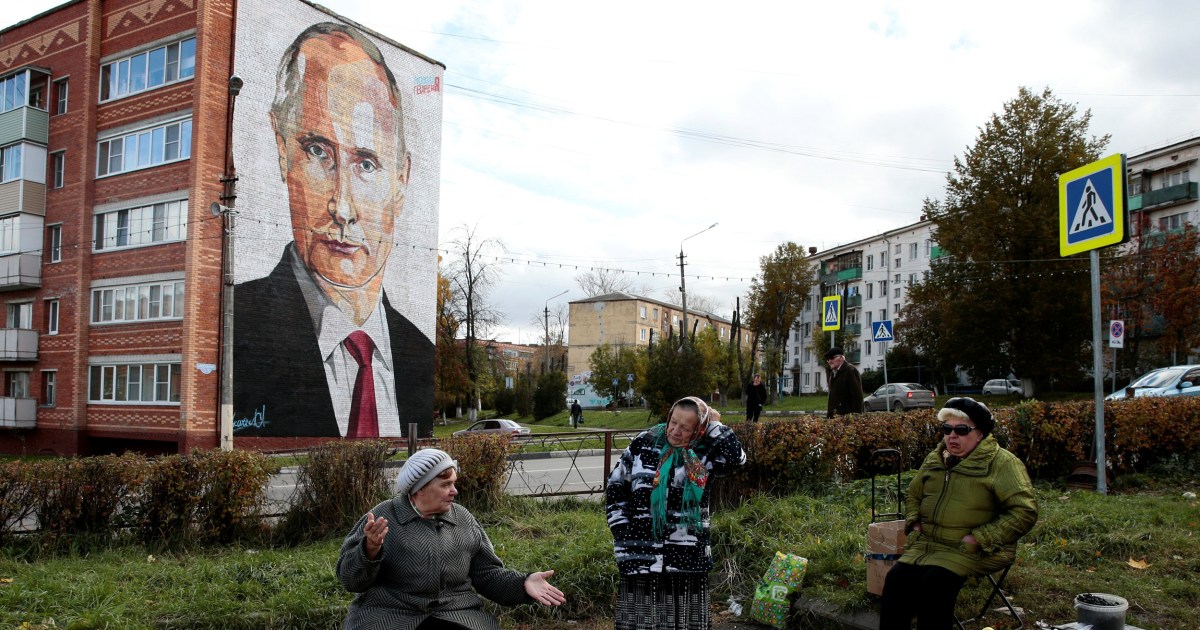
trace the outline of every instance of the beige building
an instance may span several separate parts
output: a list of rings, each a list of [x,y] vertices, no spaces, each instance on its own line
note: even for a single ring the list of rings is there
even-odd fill
[[[571,302],[569,306],[569,345],[566,370],[568,377],[573,379],[588,371],[590,355],[603,343],[615,346],[647,347],[652,340],[678,333],[684,311],[680,307],[653,299],[620,292],[615,292]],[[698,333],[707,328],[716,328],[720,339],[728,340],[732,334],[732,322],[715,314],[688,309],[688,326]],[[749,336],[743,334],[742,345],[749,346]]]

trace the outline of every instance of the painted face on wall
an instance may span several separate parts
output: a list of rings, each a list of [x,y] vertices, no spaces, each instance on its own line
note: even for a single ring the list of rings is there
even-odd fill
[[[309,39],[301,46],[298,67],[303,87],[296,106],[285,120],[274,120],[281,165],[289,195],[293,236],[298,254],[312,274],[338,287],[357,288],[382,282],[381,273],[393,248],[395,220],[403,205],[410,164],[409,156],[403,154],[398,128],[398,103],[393,100],[384,72],[354,41],[333,34]]]

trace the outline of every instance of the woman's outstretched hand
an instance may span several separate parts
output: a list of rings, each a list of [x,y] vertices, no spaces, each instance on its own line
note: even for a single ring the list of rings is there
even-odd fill
[[[560,590],[548,582],[548,578],[554,575],[554,570],[530,573],[525,580],[524,587],[527,594],[536,601],[547,606],[557,606],[565,603],[565,596]]]

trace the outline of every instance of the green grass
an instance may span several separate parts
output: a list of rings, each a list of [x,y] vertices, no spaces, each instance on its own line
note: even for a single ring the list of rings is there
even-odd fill
[[[120,547],[97,553],[40,556],[35,550],[9,548],[0,555],[0,628],[61,628],[337,628],[351,597],[336,584],[334,569],[340,538],[281,550],[241,546],[168,554],[140,547]],[[1073,596],[1086,591],[1120,594],[1131,602],[1128,623],[1148,629],[1195,627],[1195,611],[1200,605],[1200,530],[1198,501],[1182,496],[1200,487],[1195,466],[1181,465],[1172,470],[1117,479],[1109,497],[1042,484],[1039,488],[1040,522],[1023,541],[1008,586],[1016,604],[1027,611],[1027,628],[1036,619],[1058,624],[1074,620]],[[760,496],[735,509],[718,510],[714,520],[714,601],[723,602],[731,594],[745,602],[777,549],[809,558],[803,593],[848,611],[874,609],[874,600],[865,593],[865,532],[870,516],[869,482],[828,487],[821,495]],[[617,578],[601,504],[587,500],[544,501],[508,498],[494,511],[478,514],[507,565],[518,570],[556,569],[555,583],[568,594],[568,605],[554,611],[531,606],[500,610],[505,626],[557,627],[564,620],[609,617]],[[981,601],[985,591],[970,583],[962,598],[964,613]],[[987,620],[998,630],[1005,627],[1002,616]]]

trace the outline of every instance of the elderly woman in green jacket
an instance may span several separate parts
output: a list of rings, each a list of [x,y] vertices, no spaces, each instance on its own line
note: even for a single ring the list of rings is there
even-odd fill
[[[920,630],[946,630],[954,624],[953,608],[959,592],[967,577],[994,573],[1015,561],[1016,542],[1037,522],[1038,512],[1035,494],[1023,463],[1012,453],[1000,447],[991,432],[995,424],[991,412],[984,404],[965,397],[950,399],[938,413],[944,438],[941,444],[927,456],[908,489],[905,508],[907,542],[905,551],[886,577],[881,601],[880,630],[909,629],[915,615]]]

